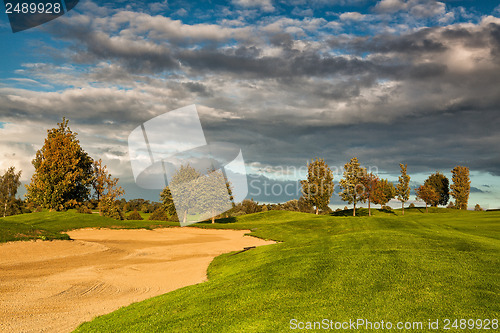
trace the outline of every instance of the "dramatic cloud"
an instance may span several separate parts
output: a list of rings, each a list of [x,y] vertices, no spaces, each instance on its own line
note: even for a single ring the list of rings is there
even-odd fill
[[[305,2],[255,1],[235,0],[223,7],[213,20],[174,19],[162,13],[167,10],[179,12],[171,3],[159,2],[140,12],[133,7],[118,9],[84,2],[82,11],[61,17],[43,28],[56,42],[44,41],[44,58],[19,64],[11,76],[0,80],[0,105],[4,126],[0,130],[3,159],[0,169],[14,163],[29,171],[29,162],[43,141],[44,129],[52,127],[64,116],[68,117],[89,151],[96,156],[105,156],[114,173],[132,187],[126,144],[128,133],[143,122],[170,110],[194,103],[199,104],[200,117],[209,141],[230,141],[240,146],[248,164],[301,167],[314,156],[324,157],[330,165],[340,167],[353,156],[391,176],[397,175],[399,162],[408,163],[411,172],[421,174],[442,170],[447,172],[457,164],[467,165],[474,172],[500,176],[499,128],[500,79],[500,18],[489,15],[452,23],[468,14],[431,0],[383,0],[365,10],[338,12],[313,17],[329,4],[325,1]],[[31,126],[38,128],[25,137],[11,139]],[[291,6],[288,15],[281,11],[287,6]],[[296,180],[274,179],[281,182],[292,182]],[[348,5],[340,0],[335,5]]]

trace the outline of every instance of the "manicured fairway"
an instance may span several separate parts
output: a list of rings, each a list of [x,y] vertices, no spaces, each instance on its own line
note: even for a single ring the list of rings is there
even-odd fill
[[[223,224],[198,224],[199,227],[216,228],[252,229],[252,235],[283,242],[236,254],[225,254],[215,259],[210,266],[208,282],[188,287],[126,307],[82,325],[77,332],[261,332],[290,331],[292,318],[305,323],[326,319],[338,322],[361,319],[373,322],[423,322],[423,330],[416,325],[414,331],[427,331],[428,320],[439,322],[441,332],[446,319],[458,319],[500,319],[500,212],[463,212],[432,209],[429,215],[415,209],[405,211],[405,215],[378,212],[372,217],[315,216],[308,214],[275,211],[244,216]]]

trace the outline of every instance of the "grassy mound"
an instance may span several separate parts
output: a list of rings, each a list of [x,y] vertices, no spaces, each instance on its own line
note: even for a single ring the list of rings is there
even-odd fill
[[[175,222],[143,221],[121,221],[112,219],[94,214],[83,214],[72,211],[66,212],[44,212],[16,215],[3,218],[0,218],[0,242],[23,240],[38,239],[50,240],[55,239],[69,239],[69,236],[62,232],[80,228],[152,228],[160,226],[173,226],[179,224]]]
[[[441,330],[444,319],[498,319],[500,314],[500,212],[464,212],[437,210],[438,214],[425,214],[416,210],[405,210],[405,218],[397,214],[379,212],[373,217],[339,217],[275,211],[222,220],[223,224],[200,223],[198,227],[213,228],[250,229],[255,236],[283,242],[236,254],[232,253],[217,257],[209,266],[209,282],[188,287],[129,306],[79,326],[77,332],[240,332],[289,331],[292,318],[303,322],[327,319],[341,322],[362,318],[369,321],[420,322],[427,326],[428,320],[440,320]]]

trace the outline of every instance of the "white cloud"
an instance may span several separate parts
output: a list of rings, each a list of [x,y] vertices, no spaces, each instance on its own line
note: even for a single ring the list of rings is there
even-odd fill
[[[231,0],[234,5],[246,8],[260,8],[262,11],[267,12],[271,12],[275,10],[274,6],[272,4],[271,0]]]
[[[377,12],[386,13],[392,13],[400,11],[407,11],[411,15],[418,18],[425,18],[439,16],[446,14],[446,8],[445,3],[434,0],[406,0],[408,1],[400,0],[381,0],[376,4],[375,9]]]
[[[360,21],[365,19],[366,16],[358,12],[347,12],[343,13],[338,17],[342,20]]]
[[[401,0],[382,0],[376,4],[375,8],[377,11],[384,12],[388,12],[390,13],[406,9],[408,4]]]

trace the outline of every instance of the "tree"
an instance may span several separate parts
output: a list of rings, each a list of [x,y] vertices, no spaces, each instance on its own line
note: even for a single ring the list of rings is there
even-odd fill
[[[93,161],[92,166],[93,176],[91,184],[94,191],[95,198],[99,201],[104,194],[106,187],[106,182],[108,178],[108,174],[106,165],[102,165],[102,159],[97,160]]]
[[[217,215],[232,208],[232,198],[230,195],[230,185],[221,170],[213,170],[209,170],[208,174],[200,177],[196,181],[196,186],[199,193],[198,198],[198,206],[202,213],[210,213],[212,223],[214,223],[216,215]]]
[[[368,208],[369,216],[371,216],[371,205],[370,205],[372,201],[376,201],[383,196],[383,193],[380,185],[380,181],[378,177],[372,173],[368,173],[363,176],[361,180],[365,190],[365,197],[368,202]]]
[[[116,199],[120,196],[124,194],[124,190],[118,185],[119,178],[113,178],[112,175],[106,172],[104,176],[104,190],[101,195],[102,195],[98,205],[100,215],[120,220],[123,220],[125,217],[123,210],[121,206],[117,204]]]
[[[437,207],[438,204],[444,206],[448,204],[449,198],[449,182],[447,177],[439,172],[437,172],[428,177],[429,178],[425,181],[424,185],[428,185],[433,187],[435,191],[439,194],[438,199],[429,204],[434,207]]]
[[[333,178],[333,174],[325,161],[321,159],[316,158],[316,160],[312,160],[308,165],[308,175],[307,179],[301,181],[302,195],[311,205],[315,207],[315,212],[317,216],[320,209],[325,209],[330,202],[334,189]]]
[[[469,176],[469,168],[462,166],[456,166],[452,171],[452,178],[453,184],[450,186],[451,190],[451,194],[455,199],[455,206],[459,209],[467,209],[467,207],[470,191],[470,186],[471,182]]]
[[[202,175],[195,169],[188,164],[186,166],[182,165],[173,176],[169,184],[169,189],[171,193],[176,199],[176,207],[179,220],[180,222],[182,217],[182,223],[186,223],[188,211],[193,207],[199,194],[197,186],[194,186],[194,182]]]
[[[10,167],[0,178],[0,208],[2,212],[3,217],[11,214],[16,203],[16,198],[17,191],[21,183],[20,182],[21,171],[15,174],[15,167]]]
[[[396,192],[397,198],[402,204],[402,215],[404,215],[404,203],[409,200],[410,192],[409,181],[410,183],[410,177],[407,173],[407,165],[400,164],[401,174],[401,175],[398,179],[399,182],[396,188]]]
[[[417,200],[421,200],[425,202],[426,206],[426,212],[428,212],[428,205],[430,205],[434,203],[439,201],[440,195],[434,188],[433,186],[426,184],[428,185],[423,185],[416,189],[416,196]]]
[[[72,132],[68,126],[68,121],[64,117],[62,122],[58,123],[58,127],[48,130],[48,134],[43,146],[36,154],[35,158],[32,162],[35,168],[35,172],[32,177],[31,182],[27,187],[27,200],[35,204],[46,208],[60,210],[68,207],[77,202],[82,202],[88,200],[90,192],[90,187],[92,179],[92,160],[82,148],[76,138],[77,133]]]
[[[173,217],[177,219],[175,206],[170,188],[167,185],[163,190],[160,195],[160,198],[163,204],[163,208],[164,210],[168,216]]]
[[[341,199],[351,204],[351,202],[354,206],[353,212],[353,216],[355,216],[356,210],[356,202],[365,202],[366,200],[365,189],[362,181],[366,174],[366,169],[361,167],[356,157],[353,157],[350,161],[344,165],[343,179],[340,180],[340,187],[344,190],[338,194],[343,198]]]
[[[378,184],[380,191],[375,192],[375,196],[373,198],[373,203],[378,204],[379,204],[383,207],[384,206],[392,199],[396,196],[396,190],[393,184],[386,179],[383,179],[378,182]]]

